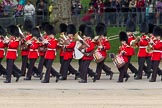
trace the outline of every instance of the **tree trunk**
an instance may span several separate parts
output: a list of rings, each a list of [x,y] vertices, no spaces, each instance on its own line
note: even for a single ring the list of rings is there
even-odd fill
[[[66,23],[67,24],[71,23],[71,0],[54,0],[54,4],[53,8],[54,6],[52,13],[50,17],[50,21],[55,27],[57,32],[59,32],[59,28],[58,30],[60,24],[62,23]]]

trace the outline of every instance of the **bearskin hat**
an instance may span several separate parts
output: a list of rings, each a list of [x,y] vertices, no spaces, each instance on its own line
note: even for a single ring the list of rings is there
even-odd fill
[[[7,30],[8,34],[13,35],[11,36],[19,37],[20,35],[18,27],[15,25],[11,25],[7,27]]]
[[[79,26],[79,30],[82,34],[83,36],[84,34],[84,30],[86,26],[86,24],[82,24]]]
[[[61,23],[59,26],[60,31],[61,33],[64,32],[66,33],[67,31],[67,25],[65,23]]]
[[[72,35],[76,34],[76,28],[74,24],[69,24],[67,27],[67,34],[74,34]]]
[[[101,35],[106,36],[107,33],[106,26],[104,23],[98,23],[96,27],[95,28],[96,33],[97,35]]]
[[[155,26],[154,24],[150,24],[149,22],[149,26],[148,24],[149,28],[148,33],[153,33],[153,30]]]
[[[35,27],[33,28],[32,28],[31,32],[32,36],[39,38],[40,37],[40,33],[39,28]]]
[[[153,35],[156,36],[161,36],[162,34],[162,30],[159,26],[155,26],[153,30]]]
[[[6,31],[1,25],[0,27],[0,35],[5,36],[7,35]]]
[[[45,31],[47,25],[51,25],[50,24],[49,22],[42,22],[39,28],[40,28],[41,31]]]
[[[122,41],[126,41],[127,42],[128,41],[128,37],[126,33],[127,32],[123,32],[123,31],[119,33],[119,40]]]
[[[88,26],[86,26],[84,30],[84,34],[85,36],[93,38],[94,36],[94,32],[92,28]]]
[[[51,34],[55,35],[56,33],[54,27],[51,25],[46,25],[45,33],[46,31],[47,35],[51,35]]]
[[[148,33],[148,24],[145,22],[143,22],[140,26],[140,32],[143,33]]]
[[[129,19],[126,24],[126,31],[129,32],[135,32],[136,30],[136,24],[130,19]]]
[[[28,32],[31,32],[32,28],[33,28],[33,24],[31,20],[27,19],[26,19],[23,26],[23,29]]]

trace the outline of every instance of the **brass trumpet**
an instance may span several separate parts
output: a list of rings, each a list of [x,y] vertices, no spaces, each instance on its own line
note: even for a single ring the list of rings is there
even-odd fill
[[[130,44],[130,46],[134,47],[132,48],[137,48],[137,44],[140,40],[141,39],[139,35],[137,38],[136,36],[136,39],[131,41]]]
[[[70,42],[67,37],[66,37],[64,32],[60,34],[59,39],[58,45],[61,46],[62,46],[70,44]]]
[[[153,48],[153,44],[155,44],[154,41],[155,40],[157,39],[152,40],[154,39],[151,39],[149,43],[146,47],[146,52],[148,53],[152,53],[154,49]]]

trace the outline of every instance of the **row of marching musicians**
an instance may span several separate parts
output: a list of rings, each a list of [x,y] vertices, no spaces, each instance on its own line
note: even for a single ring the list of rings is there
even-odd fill
[[[1,50],[0,48],[1,62],[4,56],[4,48],[7,47],[6,58],[7,66],[5,70],[2,65],[0,66],[2,74],[6,75],[6,79],[5,83],[10,83],[12,74],[16,77],[17,82],[21,76],[25,76],[24,80],[30,80],[35,73],[40,78],[42,83],[49,83],[51,75],[56,77],[56,82],[67,79],[68,72],[74,74],[76,80],[80,76],[80,83],[87,83],[87,74],[92,77],[94,82],[100,79],[102,70],[105,70],[106,75],[110,75],[110,81],[114,75],[110,68],[104,62],[107,56],[106,51],[110,49],[110,45],[109,40],[105,37],[107,33],[106,27],[103,23],[99,23],[95,28],[96,33],[97,37],[93,38],[94,34],[92,28],[84,24],[79,27],[79,33],[76,33],[76,27],[72,24],[67,25],[65,24],[60,24],[60,31],[61,33],[59,41],[55,37],[55,31],[53,26],[48,23],[43,23],[39,28],[33,27],[30,21],[25,21],[23,28],[24,32],[23,34],[18,26],[12,25],[7,28],[7,33],[11,36],[8,38],[3,36],[6,36],[5,31],[2,27],[0,32],[2,36],[1,35]],[[135,75],[136,80],[142,79],[143,70],[145,70],[148,78],[149,78],[152,72],[151,81],[152,82],[156,81],[157,72],[160,76],[162,71],[158,67],[160,62],[161,56],[161,50],[162,44],[160,40],[161,35],[162,31],[160,27],[145,23],[141,24],[140,31],[142,36],[137,38],[132,35],[135,30],[135,24],[130,21],[127,25],[126,32],[120,32],[119,37],[121,44],[119,48],[119,53],[116,55],[111,53],[110,56],[120,72],[118,82],[123,82],[124,78],[126,82],[130,77],[127,72],[128,67]],[[131,56],[135,54],[134,49],[135,45],[139,47],[138,56],[138,62],[139,66],[137,70],[130,62]],[[56,56],[57,49],[61,49],[60,54],[60,64],[61,62],[60,72],[57,72],[52,66],[54,60]],[[17,57],[17,51],[20,44],[21,48],[22,62],[21,71],[14,64],[14,62]],[[79,54],[79,67],[78,71],[74,69],[70,63],[74,57],[78,59]],[[96,72],[89,68],[90,63],[94,58],[97,63]],[[38,68],[34,66],[36,61],[40,57]],[[43,78],[43,66],[47,68]],[[145,61],[147,61],[147,66],[144,65]],[[28,69],[26,74],[26,68]]]
[[[118,68],[120,72],[119,79],[118,83],[119,82],[123,82],[123,78],[126,77],[126,81],[130,76],[127,73],[128,67],[131,71],[131,72],[135,74],[134,77],[135,80],[141,80],[144,72],[148,79],[150,78],[149,82],[156,82],[157,73],[160,77],[161,75],[162,77],[162,70],[159,67],[160,61],[162,57],[162,41],[160,40],[162,37],[162,29],[158,26],[151,24],[149,24],[145,22],[140,25],[140,35],[142,35],[137,37],[133,35],[136,30],[136,25],[133,21],[129,19],[126,25],[126,33],[119,34],[120,38],[119,36],[122,45],[120,46],[119,55],[116,56],[113,54],[110,55],[114,63]],[[130,62],[132,56],[135,55],[135,48],[137,48],[138,46],[138,55],[137,53],[138,61],[138,69],[135,68]],[[162,78],[161,76],[161,81],[162,79]],[[146,61],[146,65],[145,63]],[[151,75],[151,79],[150,77]]]
[[[106,75],[110,75],[110,81],[113,77],[113,73],[108,66],[104,64],[105,58],[106,60],[107,55],[106,51],[110,49],[110,44],[106,37],[106,27],[103,23],[99,23],[96,27],[96,34],[99,36],[93,40],[94,33],[92,28],[86,25],[82,24],[79,28],[80,33],[75,31],[77,31],[75,25],[71,24],[68,25],[64,24],[60,24],[60,31],[61,33],[58,41],[55,37],[55,30],[53,26],[47,22],[43,23],[40,27],[33,27],[32,23],[28,20],[25,20],[23,27],[23,33],[19,26],[13,25],[7,27],[7,31],[2,27],[0,27],[0,36],[1,34],[0,46],[1,62],[5,54],[6,56],[6,68],[0,65],[1,70],[1,74],[3,74],[6,78],[5,83],[11,83],[11,76],[16,77],[16,83],[21,76],[25,76],[24,80],[31,80],[32,76],[39,77],[42,83],[49,83],[51,75],[56,77],[56,83],[60,80],[66,80],[68,75],[68,71],[73,74],[75,74],[75,79],[80,78],[80,83],[87,83],[87,73],[92,77],[94,82],[100,79],[102,68],[106,73]],[[60,72],[56,71],[52,66],[53,62],[56,57],[56,53],[59,48],[60,52],[60,64],[61,62]],[[21,69],[17,68],[17,67],[14,63],[18,55],[18,48],[21,48],[22,64]],[[74,69],[71,64],[70,64],[73,58],[79,59],[79,69],[77,70]],[[96,72],[89,68],[90,63],[95,57],[97,64]],[[39,56],[40,60],[38,65],[38,68],[34,65]],[[42,71],[43,71],[44,65],[46,68],[45,76]],[[83,35],[83,39],[79,36]],[[6,55],[5,53],[5,47],[6,49]],[[95,51],[95,46],[97,48]]]

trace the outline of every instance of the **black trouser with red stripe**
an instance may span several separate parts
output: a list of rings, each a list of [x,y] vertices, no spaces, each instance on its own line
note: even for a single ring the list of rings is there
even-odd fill
[[[34,59],[29,59],[29,66],[28,70],[27,75],[26,77],[30,79],[31,79],[33,73],[34,67],[34,65],[37,59],[32,58]]]
[[[144,66],[145,60],[147,64],[147,71],[150,72],[151,70],[151,58],[149,57],[138,57],[138,66],[139,64],[138,73],[138,78],[141,79],[142,79],[142,77]]]
[[[161,61],[154,61],[153,59],[152,63],[152,67],[153,71],[151,79],[152,81],[156,81],[156,78],[158,73],[158,69],[160,62]]]
[[[26,54],[26,56],[22,56],[22,63],[21,70],[22,74],[21,72],[22,76],[25,76],[26,72],[26,68],[30,69],[29,68],[28,57]],[[40,73],[36,67],[34,65],[33,70],[32,74],[33,72],[36,73],[38,75],[40,75]]]
[[[87,81],[87,76],[88,70],[91,60],[82,60],[82,61],[80,65],[80,78],[85,81]]]
[[[78,71],[74,69],[71,64],[70,64],[68,68],[69,73],[74,74],[78,73],[76,72]],[[62,56],[60,56],[60,63],[61,65],[64,61],[64,57]]]
[[[6,75],[6,70],[1,63],[3,59],[4,58],[0,58],[0,75],[3,75],[1,74]]]
[[[41,74],[43,70],[43,66],[45,65],[45,60],[44,56],[40,56],[40,58],[38,66],[38,72]]]
[[[14,63],[15,60],[13,59],[7,59],[7,63],[6,67],[7,65],[6,70],[7,74],[6,79],[7,81],[11,82],[11,75],[12,73],[14,77],[18,77],[22,75],[21,74],[18,70],[19,70]]]
[[[22,56],[22,63],[21,70],[22,74],[21,72],[22,76],[25,76],[26,72],[26,70],[28,62],[28,56],[26,55],[27,56]]]
[[[104,60],[99,63],[97,63],[96,74],[97,72],[97,80],[100,80],[101,75],[102,71],[102,68],[104,70],[107,75],[109,75],[113,73],[111,70],[111,68],[104,64],[104,61],[106,60]]]
[[[129,63],[130,62],[126,63],[123,67],[119,68],[118,69],[120,73],[119,72],[119,77],[118,81],[121,82],[123,82],[123,78],[128,78],[129,76],[127,72],[128,67]]]
[[[129,56],[128,59],[128,64],[129,62],[128,67],[133,74],[134,72],[137,76],[138,73],[137,69],[130,63],[131,59],[131,56]]]
[[[67,79],[68,70],[72,59],[67,59],[69,60],[63,60],[61,64],[60,71],[60,73],[64,79]]]

